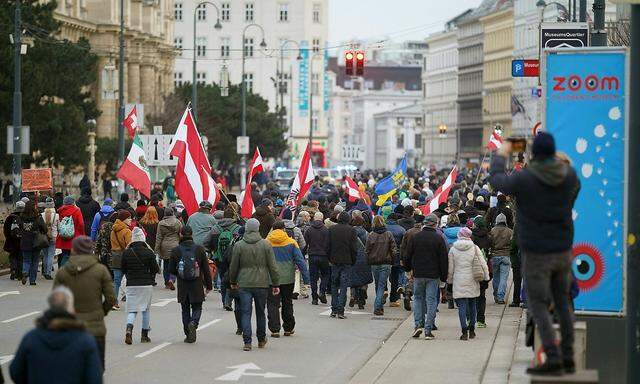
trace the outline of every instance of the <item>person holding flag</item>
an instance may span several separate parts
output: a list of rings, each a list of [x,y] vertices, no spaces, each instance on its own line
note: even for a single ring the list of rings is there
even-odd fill
[[[382,206],[390,198],[403,186],[407,179],[407,165],[406,154],[396,168],[391,174],[378,182],[375,187],[375,192],[378,197],[376,204],[378,206]]]
[[[315,178],[311,158],[311,144],[309,143],[306,148],[297,174],[291,187],[291,191],[286,201],[285,206],[286,207],[293,211],[299,205],[306,194],[309,190]]]
[[[241,213],[241,217],[246,218],[246,219],[251,218],[255,210],[255,202],[253,201],[252,190],[252,180],[255,175],[259,173],[264,171],[263,160],[260,152],[258,148],[256,147],[253,158],[250,164],[244,195],[242,202]]]

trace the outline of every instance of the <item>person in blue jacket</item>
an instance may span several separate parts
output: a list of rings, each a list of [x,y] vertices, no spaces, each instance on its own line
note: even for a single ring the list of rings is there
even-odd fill
[[[91,227],[91,232],[90,236],[92,241],[96,241],[97,235],[100,228],[101,223],[108,219],[110,215],[114,212],[113,204],[113,200],[110,198],[106,198],[99,212],[95,214]]]

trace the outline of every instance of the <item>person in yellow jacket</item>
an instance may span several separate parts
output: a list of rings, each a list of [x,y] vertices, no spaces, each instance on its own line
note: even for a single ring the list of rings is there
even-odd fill
[[[110,237],[111,241],[111,248],[112,256],[110,265],[113,275],[114,288],[116,295],[116,303],[113,307],[114,310],[119,310],[119,306],[118,302],[119,292],[121,286],[123,274],[121,268],[122,256],[124,251],[131,241],[132,233],[130,226],[132,218],[130,212],[126,210],[119,210],[117,213],[117,218],[113,226]]]

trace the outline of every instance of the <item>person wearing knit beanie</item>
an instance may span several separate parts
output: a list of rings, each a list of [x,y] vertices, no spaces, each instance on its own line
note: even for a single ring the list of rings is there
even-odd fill
[[[79,236],[72,240],[72,255],[82,255],[93,254],[94,243],[89,237],[85,236]]]
[[[124,222],[126,220],[131,218],[131,215],[129,211],[125,210],[119,210],[117,213],[117,218],[120,220]]]
[[[470,240],[472,235],[472,231],[468,227],[464,226],[466,227],[462,227],[458,233],[458,239],[461,240]]]
[[[68,195],[64,197],[63,201],[63,205],[73,205],[75,204],[75,200],[73,195]]]
[[[131,242],[146,242],[146,237],[144,232],[141,228],[137,227],[135,227],[132,232]]]

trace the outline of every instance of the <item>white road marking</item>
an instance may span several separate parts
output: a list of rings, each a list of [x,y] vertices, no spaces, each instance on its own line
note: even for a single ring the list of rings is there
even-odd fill
[[[40,311],[35,311],[29,313],[12,318],[8,319],[2,321],[4,324],[12,322],[25,318],[41,313]]]
[[[0,292],[0,298],[5,296],[12,295],[18,295],[21,293],[18,291],[9,291],[5,292]]]
[[[260,367],[253,363],[247,363],[228,367],[227,368],[234,370],[215,379],[217,381],[239,381],[242,376],[247,376],[262,377],[266,379],[279,378],[291,378],[296,377],[291,375],[272,372],[266,372],[262,373],[254,372],[246,372],[249,370],[262,370]]]
[[[371,314],[367,312],[353,311],[346,311],[343,313],[347,314],[356,315],[371,315]],[[331,313],[331,309],[325,311],[320,313],[319,315],[325,316],[329,316]]]
[[[150,349],[135,356],[137,358],[142,358],[147,356],[170,345],[173,344],[170,342],[164,342]]]
[[[177,298],[171,298],[169,299],[163,299],[158,302],[151,304],[152,307],[164,307],[168,305],[169,303],[173,302],[177,302]]]
[[[14,356],[15,355],[6,355],[4,356],[0,356],[0,366],[5,364],[13,360]]]
[[[210,326],[215,324],[223,320],[221,319],[215,319],[211,321],[198,327],[198,330],[203,330],[209,327]]]

